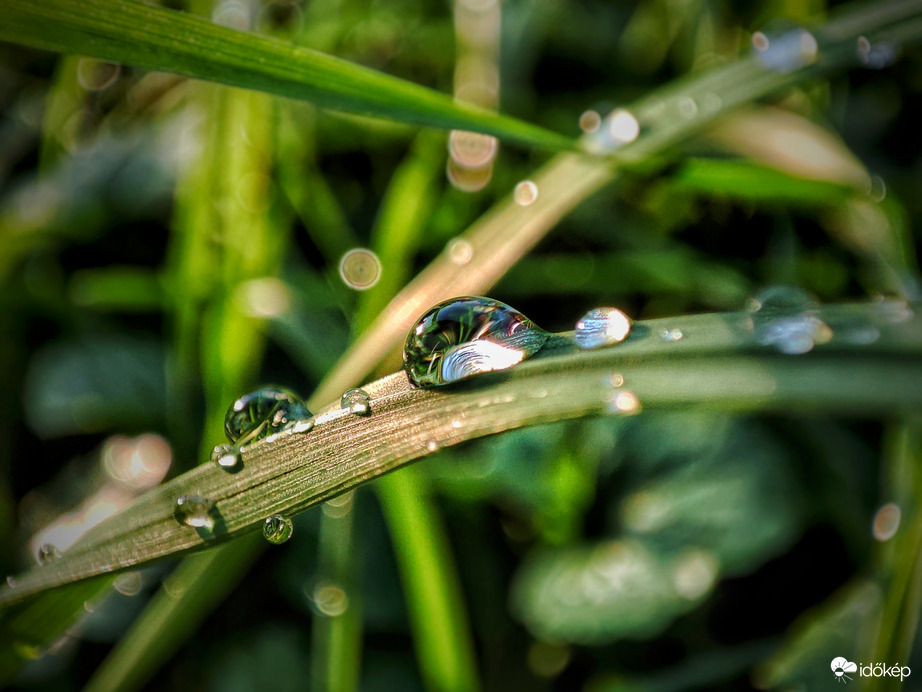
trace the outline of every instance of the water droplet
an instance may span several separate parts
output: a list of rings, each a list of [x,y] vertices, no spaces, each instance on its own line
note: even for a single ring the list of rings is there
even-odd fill
[[[625,381],[624,376],[620,373],[614,373],[609,377],[609,381],[612,386],[617,388],[622,386]]]
[[[756,340],[760,344],[773,346],[782,353],[794,355],[809,352],[818,341],[827,340],[831,335],[830,329],[818,318],[816,301],[805,291],[798,287],[782,285],[766,288],[748,302],[747,307],[751,315],[751,323]]]
[[[579,126],[582,131],[587,134],[592,134],[599,130],[601,123],[601,116],[596,110],[587,110],[579,117]]]
[[[329,582],[322,582],[317,585],[313,592],[313,600],[316,607],[320,613],[329,617],[334,617],[342,615],[348,608],[348,597],[345,591],[337,585]]]
[[[818,46],[816,38],[808,30],[798,27],[776,35],[769,35],[760,31],[753,34],[752,41],[755,52],[762,64],[766,67],[781,73],[787,73],[808,66],[816,61],[818,53]]]
[[[120,593],[125,596],[131,597],[137,595],[140,591],[143,584],[143,578],[141,572],[137,571],[132,571],[120,575],[113,581],[113,588]]]
[[[409,333],[404,348],[404,365],[410,380],[415,386],[426,387],[445,385],[477,374],[509,368],[537,352],[547,339],[548,333],[538,327],[521,313],[501,302],[484,297],[460,297],[437,304],[421,316]]]
[[[39,547],[37,555],[38,563],[41,565],[45,565],[58,559],[61,553],[55,546],[49,543],[45,543]]]
[[[289,540],[293,533],[293,523],[288,519],[280,515],[273,515],[266,519],[263,526],[263,534],[265,539],[269,542],[276,545],[281,544]]]
[[[6,580],[8,587],[12,589],[17,587],[17,581],[15,577],[11,575],[6,576]]]
[[[694,98],[687,96],[680,99],[677,104],[678,110],[681,116],[690,119],[694,118],[698,113],[698,105]]]
[[[886,198],[887,192],[887,187],[883,178],[878,175],[871,175],[868,182],[868,197],[875,202],[881,202]]]
[[[229,441],[239,446],[291,428],[312,418],[311,413],[297,395],[288,390],[276,387],[264,387],[242,396],[229,408],[225,418],[225,432]]]
[[[521,206],[529,206],[537,200],[538,196],[538,187],[534,182],[526,180],[517,184],[514,190],[514,201]]]
[[[463,266],[469,263],[473,257],[474,252],[473,247],[468,241],[462,238],[454,238],[446,245],[446,251],[451,262],[459,266]]]
[[[357,388],[353,388],[346,391],[341,398],[341,408],[350,410],[354,415],[365,416],[370,415],[371,411],[370,398],[368,394],[364,390]]]
[[[228,471],[236,471],[242,469],[242,460],[239,449],[236,445],[223,444],[215,446],[211,454],[211,460],[220,467]]]
[[[214,508],[214,502],[210,499],[195,495],[185,495],[177,499],[174,511],[174,516],[180,523],[193,528],[199,528],[212,529],[214,525],[214,520],[211,513]]]
[[[631,320],[626,314],[616,308],[606,307],[601,307],[590,310],[576,323],[574,338],[578,347],[583,350],[596,349],[621,343],[627,336],[631,328]]]
[[[632,392],[627,390],[623,390],[614,394],[609,404],[609,411],[612,413],[635,413],[640,411],[640,402],[636,395]]]
[[[438,451],[440,447],[439,443],[435,440],[429,440],[426,444],[427,451],[431,453]]]
[[[464,426],[462,420],[458,419],[455,419],[451,421],[451,426],[456,429],[459,429]]]
[[[492,136],[469,131],[453,130],[449,137],[449,150],[452,160],[463,168],[474,169],[486,166],[493,160],[498,149],[498,140]]]
[[[898,531],[901,521],[901,511],[899,506],[894,503],[888,503],[879,508],[874,517],[872,525],[872,533],[875,539],[881,542],[887,541],[893,538]]]
[[[660,330],[660,335],[661,339],[665,342],[671,343],[676,342],[682,339],[684,335],[680,329],[674,328]]]
[[[899,56],[900,51],[897,45],[887,42],[883,42],[871,43],[866,37],[862,36],[857,39],[857,54],[858,58],[863,65],[870,69],[883,69],[895,63]]]
[[[632,142],[636,140],[640,133],[640,125],[637,119],[630,111],[622,109],[617,109],[608,116],[608,126],[609,132],[616,146],[618,146]]]
[[[121,65],[90,58],[80,58],[77,67],[77,79],[80,85],[87,91],[102,91],[113,85],[120,75]]]
[[[340,276],[347,286],[359,291],[364,291],[374,286],[379,279],[382,271],[381,262],[375,253],[365,248],[356,248],[345,253],[340,262],[339,268]]]

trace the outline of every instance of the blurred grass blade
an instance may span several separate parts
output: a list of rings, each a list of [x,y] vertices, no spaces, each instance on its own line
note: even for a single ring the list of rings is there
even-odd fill
[[[555,149],[573,149],[576,141],[523,121],[454,102],[450,96],[279,39],[223,28],[193,15],[129,0],[6,0],[0,25],[0,40],[63,53],[75,53],[149,69],[158,70],[313,102],[325,108],[447,129],[458,128],[478,131],[524,144]]]
[[[836,336],[809,354],[793,358],[758,346],[746,312],[659,319],[636,323],[632,338],[617,348],[584,353],[564,344],[510,370],[444,391],[413,389],[403,371],[366,385],[374,414],[368,418],[353,416],[336,401],[318,414],[313,430],[273,436],[242,448],[244,470],[232,475],[214,464],[205,464],[145,494],[126,510],[90,531],[62,557],[17,579],[17,587],[0,591],[0,607],[55,586],[130,567],[178,553],[202,549],[258,529],[267,515],[296,513],[426,455],[432,449],[528,425],[583,416],[637,411],[641,407],[700,406],[746,410],[785,410],[799,403],[831,412],[887,412],[922,405],[922,391],[916,384],[922,376],[922,315],[904,302],[866,305],[825,306],[818,314]],[[179,523],[174,516],[177,497],[187,494],[203,495],[214,501],[213,529],[195,529]],[[663,331],[680,330],[684,337],[673,343],[658,336]],[[627,395],[621,398],[615,379],[624,379]]]

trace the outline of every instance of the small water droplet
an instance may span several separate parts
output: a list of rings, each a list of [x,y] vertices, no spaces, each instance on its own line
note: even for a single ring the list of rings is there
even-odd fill
[[[451,422],[451,426],[456,429],[461,429],[459,428],[463,427],[463,422],[459,419],[455,419]]]
[[[612,413],[635,413],[640,411],[640,404],[639,400],[635,394],[628,390],[622,390],[614,394],[609,404],[609,411]]]
[[[353,388],[346,391],[341,398],[341,408],[350,410],[353,414],[361,416],[368,416],[371,412],[370,398],[366,391],[359,388]]]
[[[620,373],[615,373],[610,376],[609,381],[612,387],[622,387],[625,381],[624,376]]]
[[[46,543],[39,546],[37,557],[39,565],[45,565],[58,559],[61,553],[53,544]]]
[[[857,39],[857,55],[860,62],[866,67],[870,69],[883,69],[895,63],[899,56],[900,52],[899,46],[889,42],[883,41],[875,43],[871,43],[866,37],[862,36]]]
[[[874,517],[872,525],[872,533],[875,539],[881,542],[885,542],[893,538],[896,534],[899,528],[901,521],[901,511],[899,506],[894,503],[888,503],[879,508]]]
[[[223,444],[215,446],[211,454],[211,460],[223,469],[233,472],[242,469],[242,460],[239,449],[236,445]]]
[[[531,181],[527,180],[519,183],[515,186],[513,197],[517,205],[524,206],[529,206],[537,200],[539,191],[537,185]]]
[[[606,307],[601,307],[590,310],[576,323],[574,338],[578,347],[584,350],[596,349],[621,343],[627,336],[631,328],[631,320],[626,314],[616,308]]]
[[[467,264],[472,260],[474,252],[473,247],[468,241],[462,238],[455,238],[448,242],[446,249],[449,258],[451,262],[459,266],[463,266]]]
[[[374,252],[365,248],[357,248],[349,251],[342,257],[339,267],[340,276],[347,286],[355,290],[364,291],[374,286],[380,278],[382,268],[380,260]]]
[[[314,590],[312,598],[317,609],[320,613],[329,617],[335,617],[344,614],[348,608],[349,602],[348,596],[344,590],[336,584],[328,582],[320,582]]]
[[[125,596],[131,597],[137,595],[140,591],[143,584],[143,578],[141,572],[137,571],[131,571],[120,575],[113,581],[113,588],[118,592]]]
[[[8,587],[12,589],[17,587],[17,581],[15,577],[11,575],[6,576],[6,580]]]
[[[817,342],[827,341],[831,336],[831,330],[819,319],[817,303],[807,292],[798,287],[782,285],[766,288],[749,301],[747,305],[756,341],[760,344],[773,346],[782,353],[793,355],[809,352]]]
[[[764,66],[783,74],[808,66],[816,61],[818,54],[818,46],[816,38],[808,30],[798,27],[779,34],[768,34],[761,32],[753,33],[752,42],[756,54]]]
[[[474,169],[486,166],[493,160],[498,149],[498,140],[492,136],[469,131],[452,130],[449,137],[449,152],[452,160],[463,168]]]
[[[281,544],[289,540],[293,533],[293,523],[288,519],[280,515],[273,515],[266,519],[263,526],[263,534],[265,539],[269,542],[276,545]]]
[[[180,523],[193,528],[203,528],[211,530],[215,524],[211,513],[214,508],[214,502],[210,499],[195,495],[185,495],[177,499],[174,511],[174,516]]]
[[[674,328],[667,328],[660,331],[660,336],[663,341],[669,343],[676,342],[682,339],[684,335],[680,329]]]
[[[435,440],[429,440],[426,444],[427,451],[431,453],[438,451],[440,447],[439,443]]]
[[[291,428],[297,424],[312,418],[312,414],[297,395],[286,389],[275,387],[264,387],[242,396],[229,408],[225,418],[225,432],[229,441],[239,446]]]
[[[538,351],[548,338],[548,333],[538,327],[521,313],[501,302],[484,297],[461,297],[439,303],[421,316],[408,334],[403,353],[404,367],[412,384],[421,387],[430,387],[448,384],[477,374],[510,368]]]
[[[599,130],[601,123],[601,116],[596,110],[587,110],[580,115],[579,122],[580,129],[587,134],[592,134]]]
[[[877,175],[871,175],[868,182],[868,196],[872,201],[881,202],[887,197],[887,187],[885,182],[881,176]]]
[[[623,109],[617,109],[608,116],[608,127],[610,135],[616,146],[630,143],[636,140],[640,133],[640,125],[636,117],[630,111]]]
[[[693,119],[698,113],[698,105],[694,98],[687,96],[680,99],[677,104],[678,110],[681,116],[687,119]]]

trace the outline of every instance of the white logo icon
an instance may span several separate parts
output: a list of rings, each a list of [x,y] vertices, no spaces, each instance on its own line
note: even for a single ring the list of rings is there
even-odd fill
[[[845,673],[856,673],[858,668],[856,663],[847,661],[844,657],[837,657],[831,661],[831,668],[836,677],[837,682],[847,683],[845,682],[853,679]]]

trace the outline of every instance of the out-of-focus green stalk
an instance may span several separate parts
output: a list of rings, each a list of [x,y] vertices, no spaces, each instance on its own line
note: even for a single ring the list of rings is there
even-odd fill
[[[250,384],[262,357],[265,336],[257,319],[246,314],[243,287],[247,280],[276,274],[287,238],[283,225],[273,217],[269,170],[272,147],[272,99],[257,93],[203,86],[208,93],[206,146],[178,191],[175,231],[170,257],[174,326],[171,405],[189,413],[176,397],[189,396],[195,389],[199,371],[204,382],[207,413],[199,458],[207,458],[207,451],[222,437],[225,407]],[[255,558],[261,543],[252,537],[239,544],[234,544],[185,559],[87,685],[90,690],[135,689],[145,682],[229,592]]]

